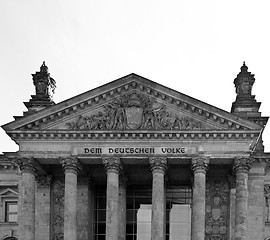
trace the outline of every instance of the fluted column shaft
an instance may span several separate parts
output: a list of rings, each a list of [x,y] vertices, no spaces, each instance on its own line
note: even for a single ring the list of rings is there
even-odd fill
[[[235,172],[236,176],[236,192],[235,213],[235,240],[246,240],[247,238],[247,227],[248,205],[248,173],[252,163],[253,159],[248,157],[238,157],[234,159],[234,164],[233,168]]]
[[[206,183],[206,171],[207,171],[210,160],[208,157],[199,156],[199,157],[192,158],[192,167],[194,174],[193,196],[192,215],[192,240],[204,240],[205,238],[205,207],[206,203],[205,199]]]
[[[21,192],[20,190],[21,196],[20,202],[21,204],[21,216],[19,216],[19,228],[20,230],[19,235],[19,239],[35,240],[35,176],[39,167],[38,163],[32,158],[25,158],[16,160],[22,172],[21,185]]]
[[[77,176],[81,167],[80,163],[79,162],[76,158],[71,157],[62,160],[61,163],[64,170],[65,176],[65,188],[64,209],[64,240],[76,240],[77,238],[77,217],[76,219],[77,211]]]
[[[154,240],[161,240],[165,239],[165,233],[166,235],[165,228],[165,204],[166,204],[164,176],[165,176],[165,172],[167,168],[167,159],[164,157],[151,157],[149,160],[152,172],[153,177],[152,186],[152,210],[151,233],[151,239]]]
[[[121,167],[121,163],[120,158],[116,157],[104,157],[103,160],[107,174],[107,178],[106,207],[106,240],[118,240],[119,234],[119,179],[119,174]]]

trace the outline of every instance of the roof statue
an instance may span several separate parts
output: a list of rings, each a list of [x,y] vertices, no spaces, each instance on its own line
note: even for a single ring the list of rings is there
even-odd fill
[[[43,63],[40,68],[40,71],[35,73],[36,74],[32,74],[33,82],[33,83],[35,87],[35,95],[31,95],[32,99],[29,100],[29,102],[25,102],[26,107],[28,108],[28,112],[24,113],[26,114],[30,114],[36,111],[42,110],[43,109],[48,106],[54,105],[54,103],[52,100],[53,95],[55,91],[56,85],[56,81],[51,77],[49,71],[48,73],[48,68],[45,64],[44,60]]]
[[[248,68],[244,62],[240,72],[234,80],[234,84],[236,89],[236,94],[237,94],[235,102],[233,102],[231,110],[232,113],[242,118],[244,118],[254,122],[262,126],[260,135],[256,141],[255,147],[252,147],[252,152],[255,148],[258,150],[263,151],[263,143],[261,135],[266,124],[268,120],[268,117],[262,117],[259,111],[261,102],[257,102],[254,95],[252,95],[252,88],[255,81],[254,74],[251,74],[251,72],[248,72]]]
[[[247,71],[248,69],[248,68],[245,64],[245,62],[243,62],[243,66],[241,67],[241,71],[237,76],[237,78],[235,78],[234,82],[236,90],[237,96],[246,98],[251,97],[251,93],[253,85],[255,81],[254,75]]]

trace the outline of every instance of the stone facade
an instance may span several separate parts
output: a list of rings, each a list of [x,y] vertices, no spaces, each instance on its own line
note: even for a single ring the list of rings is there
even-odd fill
[[[51,96],[55,88],[56,81],[50,77],[47,66],[43,63],[39,72],[33,74],[33,78],[36,94],[25,104],[28,110],[22,117],[16,117],[15,121],[2,126],[8,135],[20,145],[20,151],[0,155],[0,239],[57,240],[93,240],[144,239],[163,240],[167,239],[198,240],[264,240],[270,237],[270,172],[268,164],[270,153],[264,153],[262,133],[268,119],[259,112],[260,105],[252,94],[252,87],[255,81],[254,75],[249,72],[245,63],[234,81],[237,95],[231,111],[227,112],[136,75],[132,74],[58,104],[53,103]]]

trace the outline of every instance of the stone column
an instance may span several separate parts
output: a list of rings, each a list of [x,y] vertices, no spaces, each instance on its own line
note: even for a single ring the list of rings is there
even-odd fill
[[[52,176],[50,175],[42,175],[37,177],[37,182],[36,203],[37,203],[36,210],[36,240],[49,240],[50,238],[50,225],[51,214],[50,216],[51,210],[50,208],[51,204],[50,200],[51,198],[51,186]]]
[[[126,238],[126,191],[127,181],[127,177],[123,175],[120,176],[119,187],[119,240],[125,240]]]
[[[200,156],[192,158],[192,169],[194,173],[193,193],[192,214],[192,227],[191,232],[192,236],[191,239],[194,240],[204,240],[205,238],[205,208],[206,202],[205,198],[206,190],[206,173],[210,161],[209,157]]]
[[[69,158],[64,159],[59,163],[61,163],[64,170],[65,176],[65,187],[64,208],[64,240],[76,240],[77,238],[77,217],[76,219],[77,211],[77,176],[81,168],[81,166],[77,158],[71,157]]]
[[[236,192],[235,213],[235,240],[246,240],[247,238],[247,227],[248,205],[248,173],[252,163],[253,159],[248,157],[236,157],[234,160],[234,164],[233,168],[235,172],[236,176]]]
[[[165,191],[165,172],[167,168],[167,159],[164,157],[150,157],[149,160],[152,172],[153,177],[152,186],[152,209],[151,232],[151,239],[154,240],[161,240],[165,239],[165,233],[166,235],[165,226],[165,216],[166,218],[165,209],[166,202]]]
[[[20,212],[21,216],[19,216],[19,228],[20,230],[19,235],[19,239],[35,240],[35,176],[39,168],[39,164],[32,158],[24,158],[22,159],[17,159],[16,161],[22,171],[20,188],[20,195],[21,193],[20,200],[21,208]]]
[[[119,179],[119,174],[121,167],[121,163],[120,158],[116,157],[105,157],[102,159],[105,166],[105,169],[107,173],[107,177],[106,208],[106,240],[118,240],[119,234]]]

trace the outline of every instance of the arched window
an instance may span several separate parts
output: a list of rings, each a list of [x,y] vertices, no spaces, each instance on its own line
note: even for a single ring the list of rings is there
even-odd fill
[[[19,240],[15,237],[6,237],[2,240]]]

